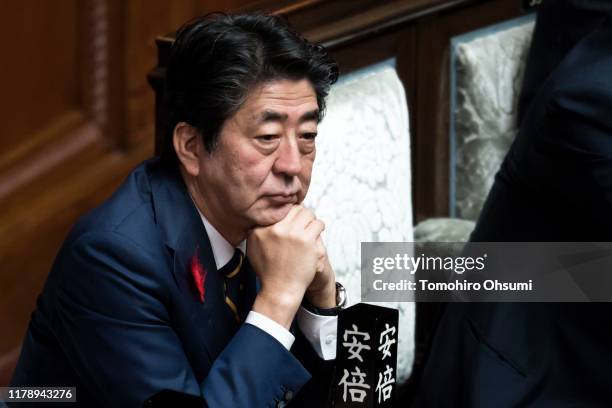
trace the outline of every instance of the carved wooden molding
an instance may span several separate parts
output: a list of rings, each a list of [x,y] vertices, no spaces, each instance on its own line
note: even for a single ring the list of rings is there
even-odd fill
[[[121,35],[123,4],[116,0],[86,0],[77,3],[79,19],[79,42],[77,52],[80,78],[74,78],[79,84],[79,105],[77,109],[65,112],[52,123],[36,134],[24,135],[26,142],[0,156],[0,202],[15,193],[33,181],[73,158],[88,151],[97,151],[109,147],[121,147],[123,138],[123,91],[122,87],[123,65],[122,50],[122,43],[116,39]]]
[[[309,40],[321,43],[331,50],[338,48],[374,35],[378,35],[421,18],[438,13],[444,12],[476,2],[479,0],[383,0],[373,2],[369,0],[355,0],[351,2],[330,2],[315,0],[306,0],[291,5],[283,4],[287,2],[271,1],[262,2],[260,10],[267,10],[275,14],[285,15],[294,26],[303,33]],[[253,10],[252,6],[242,10]]]
[[[0,337],[0,356],[11,351],[21,341],[27,322],[57,249],[76,218],[108,196],[136,163],[151,155],[150,135],[143,134],[149,129],[136,129],[128,136],[125,121],[126,102],[125,81],[126,72],[124,35],[127,3],[117,0],[83,0],[76,3],[75,19],[67,22],[77,26],[78,41],[76,47],[76,104],[62,112],[38,134],[22,135],[27,142],[0,154],[0,258],[3,266],[1,275],[3,295],[0,299],[0,323],[7,328]],[[130,146],[128,142],[130,137],[146,142]]]

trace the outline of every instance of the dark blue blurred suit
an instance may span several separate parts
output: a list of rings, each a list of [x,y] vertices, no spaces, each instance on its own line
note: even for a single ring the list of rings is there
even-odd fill
[[[80,220],[64,243],[46,283],[28,329],[12,384],[24,386],[76,386],[79,406],[141,406],[146,398],[165,388],[204,396],[210,407],[263,407],[286,401],[312,377],[303,364],[312,372],[325,372],[327,368],[298,332],[293,351],[297,349],[301,362],[270,335],[250,324],[238,325],[224,301],[223,282],[216,269],[211,247],[200,217],[187,192],[179,173],[161,167],[156,159],[135,169],[115,194],[102,205]],[[201,304],[188,267],[196,249],[207,272],[205,302]],[[245,317],[256,295],[255,275],[250,271],[245,306],[241,313]],[[327,390],[323,387],[300,397],[317,401],[325,396]],[[308,407],[318,402],[302,402]]]
[[[497,176],[471,239],[477,241],[612,241],[612,1],[544,1],[545,6],[539,13],[529,58],[520,105],[520,130]],[[597,407],[612,406],[612,308],[609,304],[524,304],[519,303],[471,304],[454,303],[447,306],[439,324],[421,380],[415,404],[420,407]]]

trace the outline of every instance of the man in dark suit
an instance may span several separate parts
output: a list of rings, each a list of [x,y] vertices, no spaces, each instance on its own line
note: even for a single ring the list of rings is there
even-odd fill
[[[527,67],[519,109],[520,131],[501,167],[472,236],[471,241],[536,242],[612,241],[612,1],[546,0],[538,16]],[[606,320],[612,311],[610,304],[514,303],[463,304],[453,303],[447,306],[439,324],[422,377],[415,406],[448,407],[562,407],[566,406],[597,407],[612,405],[612,328]]]
[[[226,16],[216,15],[193,21],[178,31],[167,71],[167,92],[170,117],[169,135],[163,158],[147,161],[134,170],[113,196],[78,222],[60,250],[34,312],[12,382],[12,386],[76,386],[77,402],[83,406],[141,406],[148,397],[165,388],[204,397],[210,407],[261,407],[299,401],[305,406],[322,406],[329,387],[330,362],[335,356],[336,310],[342,300],[320,236],[325,225],[301,204],[308,188],[315,152],[315,137],[329,87],[337,77],[336,65],[321,48],[308,43],[276,17],[257,15]],[[306,383],[307,391],[294,397]]]

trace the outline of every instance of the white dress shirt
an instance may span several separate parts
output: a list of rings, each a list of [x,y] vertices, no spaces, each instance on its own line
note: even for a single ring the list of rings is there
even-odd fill
[[[337,316],[325,316],[314,314],[301,306],[296,314],[298,326],[319,356],[325,360],[336,359]],[[247,316],[245,323],[253,325],[268,333],[282,344],[288,351],[296,340],[293,334],[280,324],[264,315],[251,310]],[[235,249],[214,227],[203,215],[198,209],[211,245],[216,266],[218,270],[229,262],[234,255]],[[246,240],[237,246],[246,255]]]

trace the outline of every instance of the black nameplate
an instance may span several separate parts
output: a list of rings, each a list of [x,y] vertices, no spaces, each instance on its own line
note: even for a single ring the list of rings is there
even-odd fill
[[[398,335],[398,310],[361,303],[344,310],[339,314],[337,344],[336,367],[334,379],[334,399],[336,408],[361,407],[367,408],[374,407],[392,407],[396,392],[397,351]]]

